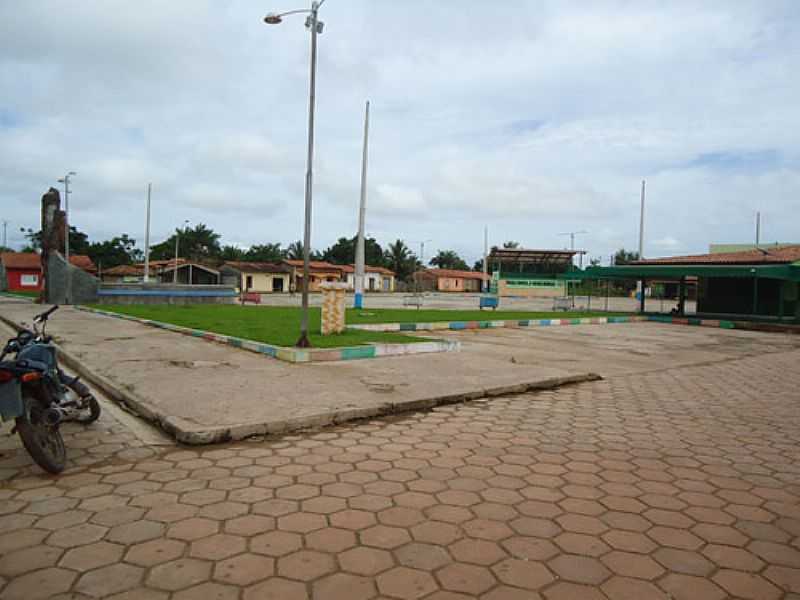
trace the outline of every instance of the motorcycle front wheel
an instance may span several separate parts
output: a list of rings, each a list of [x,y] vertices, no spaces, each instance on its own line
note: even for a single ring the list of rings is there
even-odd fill
[[[88,424],[92,423],[98,419],[101,412],[101,408],[96,398],[92,394],[81,401],[86,403],[86,405],[80,409],[75,411],[76,415],[74,421],[81,424]]]
[[[43,418],[43,410],[39,401],[26,395],[23,399],[25,406],[25,414],[16,419],[16,428],[25,448],[36,463],[43,469],[53,474],[57,474],[63,471],[66,465],[66,449],[58,426],[47,425]]]

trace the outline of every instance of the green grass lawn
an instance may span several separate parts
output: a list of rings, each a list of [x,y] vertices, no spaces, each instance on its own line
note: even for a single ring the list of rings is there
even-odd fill
[[[194,305],[182,306],[160,305],[92,305],[93,308],[137,317],[261,342],[279,346],[293,346],[299,337],[300,325],[300,309],[293,307],[244,307],[236,305]],[[364,345],[371,342],[382,343],[410,343],[428,340],[423,338],[396,333],[373,332],[349,330],[341,334],[326,336],[320,334],[320,309],[312,307],[310,311],[310,339],[312,346],[320,348]]]
[[[35,299],[39,296],[39,291],[14,291],[8,290],[10,291],[6,291],[0,292],[1,294],[5,294]]]
[[[599,317],[608,316],[621,316],[627,313],[615,313],[595,311],[569,311],[547,312],[487,310],[412,309],[348,309],[347,318],[348,324],[391,323],[406,323],[410,322],[423,323],[447,321],[478,321],[561,319]]]
[[[193,305],[183,306],[161,305],[93,305],[98,309],[256,341],[279,346],[293,346],[299,337],[300,321],[300,309],[295,307],[265,307],[230,305]],[[625,313],[583,312],[554,312],[409,309],[347,309],[347,324],[425,322],[491,320],[522,320],[579,318],[620,315]],[[426,341],[424,338],[389,332],[374,332],[351,330],[338,335],[324,336],[320,334],[320,309],[313,306],[310,310],[310,334],[312,346],[321,348],[363,345],[371,342],[384,343],[404,343]]]

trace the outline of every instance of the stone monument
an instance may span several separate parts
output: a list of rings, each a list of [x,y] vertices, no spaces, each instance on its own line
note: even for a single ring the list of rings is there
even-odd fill
[[[344,332],[346,328],[346,316],[345,293],[347,288],[347,284],[342,282],[327,282],[320,286],[323,296],[321,323],[321,331],[322,335],[327,335]]]

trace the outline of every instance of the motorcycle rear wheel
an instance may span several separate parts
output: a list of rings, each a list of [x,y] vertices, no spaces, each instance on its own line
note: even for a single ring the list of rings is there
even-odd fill
[[[66,449],[58,426],[51,426],[44,423],[43,418],[43,410],[39,401],[26,395],[23,399],[25,406],[25,414],[16,419],[16,428],[25,448],[36,463],[44,470],[54,474],[62,472],[66,465]]]

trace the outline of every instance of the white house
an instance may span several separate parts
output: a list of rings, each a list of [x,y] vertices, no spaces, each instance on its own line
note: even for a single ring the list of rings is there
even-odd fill
[[[395,289],[395,273],[388,269],[381,267],[377,267],[365,265],[365,274],[364,289],[368,292],[393,292]],[[355,286],[355,267],[352,265],[343,265],[341,267],[349,290],[353,290]]]

